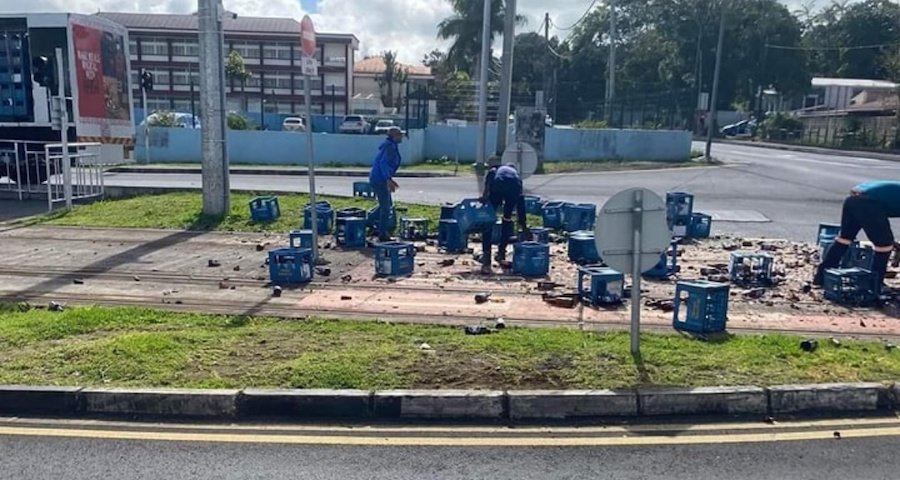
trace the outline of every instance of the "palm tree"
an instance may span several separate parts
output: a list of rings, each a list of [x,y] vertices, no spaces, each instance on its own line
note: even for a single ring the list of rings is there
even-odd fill
[[[382,101],[385,107],[389,108],[400,107],[402,103],[400,93],[395,99],[394,94],[394,87],[396,83],[399,91],[403,84],[407,83],[408,75],[408,68],[405,68],[397,61],[396,52],[392,51],[383,51],[382,56],[385,68],[383,75],[376,76],[376,80],[381,90],[382,96]]]
[[[246,82],[252,78],[252,72],[246,69],[245,63],[243,58],[239,52],[232,50],[227,57],[225,67],[225,75],[230,81],[233,90],[233,84],[235,80],[239,82],[243,96],[243,111],[248,111],[248,106],[247,95],[245,89]]]
[[[455,13],[438,24],[438,38],[446,40],[452,39],[453,43],[448,51],[447,58],[449,64],[459,70],[464,71],[474,78],[476,62],[480,55],[482,40],[483,0],[449,0],[453,7]],[[490,38],[492,43],[495,36],[502,33],[505,19],[505,0],[492,0],[491,5],[491,27]],[[524,16],[517,15],[516,23],[523,24],[527,21]]]

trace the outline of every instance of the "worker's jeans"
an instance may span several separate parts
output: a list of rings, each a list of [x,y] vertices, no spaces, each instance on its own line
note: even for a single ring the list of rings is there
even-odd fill
[[[514,233],[514,225],[512,217],[514,210],[518,214],[519,228],[523,230],[526,226],[525,221],[524,198],[522,194],[521,181],[494,181],[491,185],[489,202],[502,216],[501,236],[498,242],[498,259],[505,260],[507,247],[509,239]],[[482,233],[483,265],[491,265],[491,252],[494,225],[488,225]]]
[[[390,216],[393,206],[391,193],[387,182],[373,183],[370,185],[375,194],[378,203],[377,222],[377,229],[379,241],[386,241],[390,240]]]

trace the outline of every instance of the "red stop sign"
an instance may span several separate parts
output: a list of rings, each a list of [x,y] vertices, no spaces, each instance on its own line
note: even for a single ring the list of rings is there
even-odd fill
[[[304,54],[309,57],[314,57],[316,53],[316,35],[313,23],[311,19],[308,15],[305,15],[301,22],[301,45]]]

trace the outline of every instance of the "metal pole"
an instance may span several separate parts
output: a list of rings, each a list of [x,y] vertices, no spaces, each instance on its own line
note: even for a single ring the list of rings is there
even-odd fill
[[[544,33],[546,45],[545,62],[545,66],[543,74],[543,79],[542,88],[545,93],[544,95],[545,107],[546,103],[547,93],[550,89],[550,83],[548,74],[552,60],[551,57],[549,37],[549,31],[550,17],[549,12],[546,12],[544,20]]]
[[[196,128],[196,114],[195,107],[194,88],[194,84],[192,76],[192,72],[193,71],[189,72],[190,82],[190,104],[191,112],[192,128]]]
[[[141,89],[142,93],[142,106],[144,110],[145,117],[144,126],[144,137],[145,155],[144,157],[145,163],[150,163],[150,151],[149,149],[150,145],[149,138],[150,132],[150,128],[149,115],[147,111],[147,94],[146,90],[142,85]]]
[[[409,131],[410,115],[409,103],[410,89],[410,85],[408,81],[405,84],[405,122],[403,128]]]
[[[219,17],[223,11],[220,0],[198,0],[200,69],[204,74],[200,76],[200,110],[205,122],[201,130],[202,148],[202,176],[203,214],[212,217],[223,217],[229,210],[228,168],[225,142],[224,95],[223,80],[224,76],[221,23]]]
[[[332,120],[332,133],[336,133],[336,126],[335,97],[336,87],[333,83],[331,86],[332,104],[332,110],[331,114]]]
[[[72,176],[68,146],[68,113],[65,92],[65,77],[63,67],[63,50],[56,47],[55,51],[57,75],[58,99],[59,117],[61,134],[62,164],[65,200],[67,209],[72,209]]]
[[[511,106],[511,82],[513,63],[513,56],[515,33],[516,0],[506,0],[506,7],[502,59],[502,64],[500,88],[500,101],[498,117],[498,126],[496,147],[495,152],[497,156],[501,156],[506,148],[508,141],[508,125]]]
[[[309,188],[309,193],[311,209],[311,227],[313,235],[312,250],[313,261],[318,263],[318,235],[315,174],[314,153],[312,127],[311,94],[310,92],[311,84],[311,77],[308,75],[304,75],[304,92],[306,112],[310,123],[306,128],[307,148],[308,166]]]
[[[608,78],[606,94],[606,102],[607,120],[611,125],[613,117],[611,112],[615,94],[615,78],[616,56],[616,42],[617,38],[616,25],[616,13],[614,0],[610,0],[609,9],[610,7],[610,46],[608,63],[607,67],[608,71]]]
[[[487,126],[487,96],[488,74],[488,67],[491,60],[490,55],[490,40],[491,0],[483,0],[482,44],[481,57],[480,55],[479,90],[478,100],[479,108],[478,115],[479,129],[477,141],[476,163],[477,163],[476,169],[479,179],[479,184],[485,168],[485,157]]]
[[[721,3],[720,21],[717,45],[712,94],[708,110],[707,121],[707,138],[705,150],[705,158],[707,162],[711,163],[711,148],[714,130],[717,122],[717,104],[723,45],[724,41],[725,19],[725,2]]]
[[[643,193],[640,189],[635,192],[635,204],[633,220],[633,242],[634,240],[633,251],[632,282],[631,297],[631,352],[634,357],[640,354],[640,320],[641,298],[641,273],[642,233],[643,211]]]

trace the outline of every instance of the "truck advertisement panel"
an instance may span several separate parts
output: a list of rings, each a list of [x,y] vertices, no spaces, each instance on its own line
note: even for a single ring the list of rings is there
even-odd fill
[[[70,19],[71,39],[71,58],[74,63],[74,69],[70,69],[75,85],[73,91],[76,101],[75,123],[79,141],[126,144],[131,144],[134,132],[130,82],[127,32],[123,27],[100,18],[72,15]]]

